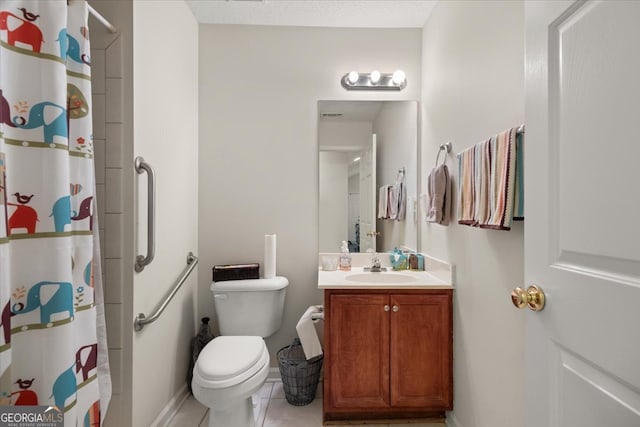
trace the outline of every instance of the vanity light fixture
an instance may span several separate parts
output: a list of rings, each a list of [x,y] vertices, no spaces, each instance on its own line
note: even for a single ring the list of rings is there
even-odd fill
[[[381,74],[380,73],[378,70],[373,70],[370,74],[370,79],[371,83],[376,84],[380,81]]]
[[[350,90],[401,90],[405,88],[407,83],[406,78],[406,74],[401,70],[397,70],[393,73],[381,73],[377,70],[374,70],[369,73],[361,73],[354,71],[352,71],[344,75],[341,80],[341,84],[345,89]]]

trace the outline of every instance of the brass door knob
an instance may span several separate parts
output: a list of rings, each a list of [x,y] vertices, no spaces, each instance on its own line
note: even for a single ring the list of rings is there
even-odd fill
[[[525,290],[519,287],[515,288],[511,293],[511,299],[514,306],[519,309],[522,309],[528,306],[531,311],[541,311],[545,305],[545,295],[541,288],[535,285],[531,285]]]
[[[371,232],[367,232],[366,235],[372,237],[381,235],[380,234],[380,232],[378,231],[369,231]]]

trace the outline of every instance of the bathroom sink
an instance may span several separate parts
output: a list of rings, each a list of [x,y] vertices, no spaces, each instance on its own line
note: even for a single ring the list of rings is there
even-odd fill
[[[400,273],[392,272],[377,273],[358,273],[345,276],[345,280],[353,282],[376,284],[380,283],[387,284],[404,284],[416,281],[416,278],[410,275]]]

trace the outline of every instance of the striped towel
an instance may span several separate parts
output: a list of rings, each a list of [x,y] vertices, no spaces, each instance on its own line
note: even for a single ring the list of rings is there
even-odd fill
[[[458,224],[472,225],[476,224],[475,217],[475,146],[465,150],[457,156],[458,162],[458,181],[459,185],[458,216]]]
[[[489,197],[491,214],[489,219],[485,222],[479,222],[480,228],[486,228],[502,230],[509,230],[510,228],[514,213],[516,154],[516,140],[517,128],[512,128],[490,138],[490,199]]]
[[[476,226],[483,228],[503,230],[509,230],[513,220],[524,220],[524,164],[523,160],[524,140],[524,133],[518,133],[517,128],[512,128],[494,136],[469,148],[458,155],[458,186],[459,190],[458,221],[461,224]]]
[[[482,224],[487,224],[491,216],[490,190],[491,164],[491,138],[476,145],[475,150],[476,151],[475,160],[475,213],[474,217],[475,221],[475,225]]]

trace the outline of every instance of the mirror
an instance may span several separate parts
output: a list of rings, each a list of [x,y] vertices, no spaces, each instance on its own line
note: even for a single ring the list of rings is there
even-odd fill
[[[395,247],[417,250],[418,234],[417,194],[418,182],[418,103],[414,101],[333,101],[323,100],[318,102],[319,192],[319,252],[339,252],[342,240],[348,241],[350,252],[365,252],[370,248],[378,252],[390,251]],[[399,193],[404,195],[404,214],[395,219],[389,209],[389,194],[393,202]],[[385,186],[393,186],[392,191]]]

